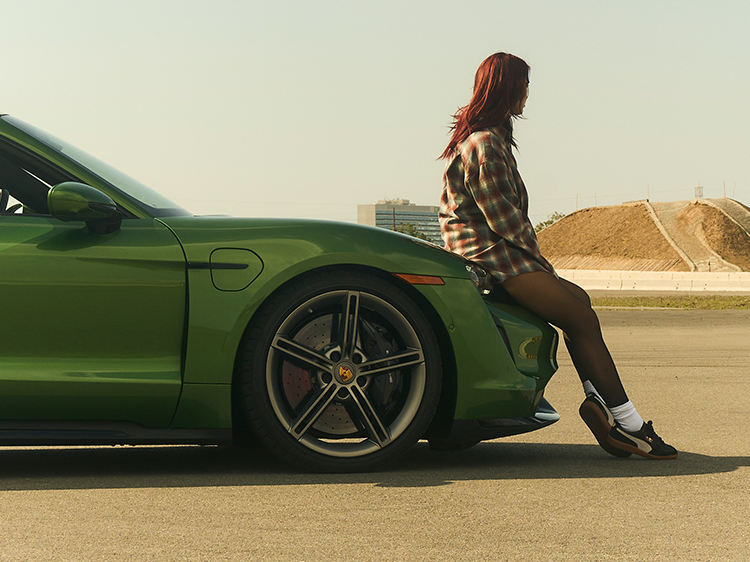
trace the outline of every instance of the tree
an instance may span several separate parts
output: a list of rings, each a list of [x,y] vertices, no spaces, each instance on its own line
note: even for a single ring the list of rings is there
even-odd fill
[[[432,241],[414,225],[410,223],[400,223],[391,230],[401,233],[430,242]]]
[[[554,212],[549,215],[547,219],[535,225],[535,231],[538,233],[544,229],[558,221],[566,216],[565,214],[558,212]]]

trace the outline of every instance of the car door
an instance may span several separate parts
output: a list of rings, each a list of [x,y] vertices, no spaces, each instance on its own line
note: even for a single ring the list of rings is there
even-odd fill
[[[174,413],[181,389],[181,362],[185,321],[186,285],[184,253],[172,232],[155,219],[127,218],[115,233],[101,235],[90,232],[83,223],[65,223],[49,216],[18,214],[0,214],[0,420],[119,420],[135,422],[151,427],[167,427]]]

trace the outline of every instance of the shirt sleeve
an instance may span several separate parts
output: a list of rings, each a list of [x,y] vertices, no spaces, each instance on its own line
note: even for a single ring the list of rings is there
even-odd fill
[[[467,182],[473,197],[491,229],[499,236],[511,244],[526,251],[537,260],[541,257],[534,231],[521,207],[520,199],[515,188],[511,170],[502,159],[493,158],[485,161],[479,165],[478,172],[473,181]]]

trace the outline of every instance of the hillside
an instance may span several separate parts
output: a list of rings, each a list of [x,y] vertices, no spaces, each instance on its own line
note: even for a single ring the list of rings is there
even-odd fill
[[[676,220],[680,223],[678,227],[688,231],[694,230],[695,236],[698,240],[707,246],[724,261],[736,266],[743,271],[750,271],[750,235],[740,226],[729,218],[719,209],[703,204],[696,204],[684,207],[676,216]]]
[[[731,200],[694,200],[689,201],[655,204],[640,202],[616,206],[588,208],[569,215],[538,233],[541,251],[557,269],[594,269],[652,271],[750,271],[750,236],[743,226],[750,217],[747,208]],[[728,212],[738,216],[731,218]]]

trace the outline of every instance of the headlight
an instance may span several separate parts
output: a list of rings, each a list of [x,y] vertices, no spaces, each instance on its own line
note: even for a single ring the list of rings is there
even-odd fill
[[[481,295],[486,295],[491,292],[492,288],[491,276],[486,270],[476,263],[467,263],[466,268],[473,283],[474,283]]]

